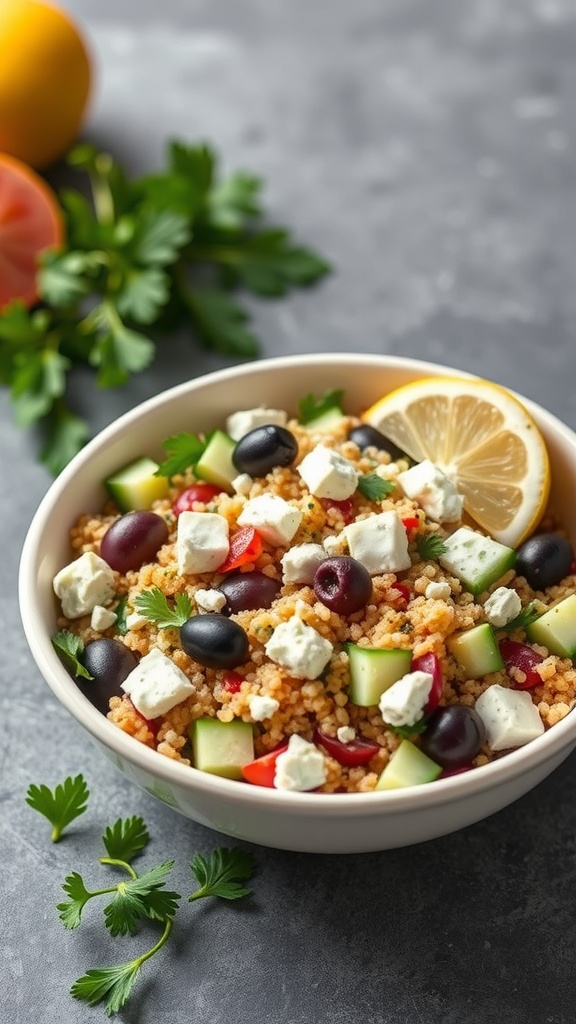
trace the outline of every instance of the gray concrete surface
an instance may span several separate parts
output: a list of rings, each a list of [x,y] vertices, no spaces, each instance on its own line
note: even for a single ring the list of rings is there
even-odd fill
[[[319,350],[386,351],[434,359],[481,373],[532,397],[575,427],[576,240],[576,2],[567,0],[167,0],[61,0],[89,34],[99,77],[85,134],[139,172],[159,166],[167,137],[206,138],[216,144],[227,167],[246,167],[266,176],[271,214],[329,255],[337,271],[325,286],[287,301],[253,306],[264,355]],[[351,857],[310,856],[259,850],[256,896],[249,906],[192,909],[180,917],[170,947],[145,969],[122,1021],[141,1024],[571,1024],[576,1020],[574,881],[576,876],[576,761],[572,756],[554,775],[514,806],[462,833],[406,850]],[[36,671],[22,634],[15,590],[18,558],[27,525],[50,480],[34,459],[34,442],[14,427],[7,395],[0,393],[0,514],[3,560],[0,612],[4,635],[0,690],[3,723],[0,780],[0,947],[5,964],[0,992],[0,1019],[8,1024],[77,1024],[105,1019],[101,1008],[89,1009],[69,998],[68,987],[86,968],[125,957],[120,940],[112,948],[94,914],[77,934],[63,931],[54,908],[65,873],[74,868],[95,880],[100,830],[117,816],[144,815],[154,840],[149,857],[177,859],[174,887],[186,892],[188,858],[217,846],[219,837],[186,821],[124,782],[53,699]],[[75,399],[96,430],[146,395],[224,363],[183,337],[169,342],[156,366],[117,393],[95,394],[87,377],[75,379]],[[62,844],[50,846],[44,821],[24,804],[29,782],[55,783],[82,770],[93,790],[89,812]],[[58,167],[49,175],[56,185],[65,176]]]

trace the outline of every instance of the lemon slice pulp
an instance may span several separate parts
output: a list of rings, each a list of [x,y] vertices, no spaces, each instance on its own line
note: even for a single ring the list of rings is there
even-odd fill
[[[507,390],[489,381],[442,377],[421,379],[400,388],[381,398],[363,414],[363,420],[374,426],[416,461],[428,459],[438,466],[455,484],[463,498],[466,512],[481,528],[495,539],[511,547],[516,547],[535,530],[546,508],[550,489],[550,465],[545,443],[535,421],[522,404]]]

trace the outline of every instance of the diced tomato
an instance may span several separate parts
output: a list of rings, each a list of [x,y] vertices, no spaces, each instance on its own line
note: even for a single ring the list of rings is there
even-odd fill
[[[270,788],[274,788],[274,781],[276,766],[276,762],[279,755],[288,749],[288,745],[285,744],[272,751],[244,765],[241,770],[245,780],[251,784]]]
[[[420,520],[416,517],[406,517],[401,520],[404,527],[407,532],[416,529],[420,524]]]
[[[224,674],[222,681],[223,689],[230,693],[235,693],[240,691],[244,679],[240,674],[233,671],[229,671]]]
[[[411,671],[420,671],[430,673],[433,679],[432,686],[427,703],[423,710],[425,715],[430,714],[438,705],[442,694],[444,682],[441,667],[438,657],[434,653],[431,652],[412,659],[411,664]]]
[[[400,597],[397,602],[403,608],[407,606],[411,597],[409,587],[405,584],[396,581],[391,589],[398,591],[400,595]]]
[[[544,658],[529,646],[520,642],[505,638],[499,641],[499,648],[507,670],[516,669],[522,672],[525,676],[525,681],[520,682],[511,674],[512,685],[515,689],[526,690],[542,683],[542,679],[535,667],[543,662]]]
[[[222,489],[215,485],[207,483],[198,483],[191,486],[182,491],[175,501],[172,507],[173,513],[177,516],[183,512],[192,510],[195,503],[201,503],[206,504],[217,496],[222,493]]]
[[[231,537],[228,556],[218,568],[217,572],[228,572],[241,566],[255,561],[262,552],[263,544],[262,537],[254,527],[248,526],[242,528]]]
[[[319,729],[314,732],[314,742],[322,746],[330,756],[340,764],[347,767],[355,767],[366,764],[380,749],[379,744],[361,739],[355,739],[350,742],[344,743],[337,738],[323,734]]]
[[[321,500],[321,503],[325,510],[333,509],[338,510],[341,514],[345,524],[347,525],[355,520],[355,514],[353,501],[349,498],[340,500],[326,498]]]
[[[134,705],[131,700],[130,702],[132,705],[133,709],[136,714],[146,725],[152,734],[156,737],[161,725],[162,720],[161,718],[149,719],[144,716]]]

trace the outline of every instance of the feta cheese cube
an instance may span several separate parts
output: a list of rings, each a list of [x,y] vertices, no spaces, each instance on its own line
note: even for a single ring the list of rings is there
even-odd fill
[[[493,751],[504,750],[521,746],[544,733],[544,725],[529,693],[506,688],[494,683],[482,693],[475,703],[475,709],[482,719],[486,728],[488,744]]]
[[[229,549],[229,534],[228,521],[218,513],[185,511],[178,516],[177,539],[178,572],[182,575],[211,572],[215,571],[227,557]]]
[[[305,457],[297,468],[299,473],[311,494],[319,498],[327,498],[335,500],[343,500],[349,497],[357,488],[359,474],[352,463],[337,452],[320,443]]]
[[[434,464],[429,460],[425,460],[405,471],[398,474],[398,481],[407,497],[418,502],[425,512],[429,519],[438,523],[458,521],[461,517],[463,505],[463,499],[450,479]]]
[[[425,592],[425,598],[432,600],[447,600],[451,595],[451,586],[446,582],[439,582],[431,581],[427,586]]]
[[[333,650],[333,645],[313,628],[296,616],[277,626],[265,646],[266,653],[269,658],[286,669],[294,678],[315,679],[320,675],[329,661]]]
[[[241,473],[232,480],[232,487],[235,493],[246,497],[249,493],[253,483],[253,478],[247,473]]]
[[[91,619],[91,628],[95,631],[101,632],[106,630],[116,622],[117,616],[115,612],[100,605],[96,605],[92,610]]]
[[[130,613],[126,616],[126,626],[127,630],[138,630],[146,627],[149,623],[149,619],[145,616],[138,612],[135,611]]]
[[[253,694],[248,699],[248,704],[251,716],[254,721],[259,722],[263,721],[272,717],[279,708],[279,701],[266,695]]]
[[[285,790],[305,792],[316,788],[326,781],[327,773],[324,755],[311,743],[297,735],[291,735],[288,744],[288,749],[279,755],[276,760],[274,783],[276,788]]]
[[[288,418],[287,413],[283,410],[259,407],[251,409],[238,411],[227,417],[226,424],[226,433],[236,441],[257,427],[272,424],[286,426]]]
[[[97,605],[107,605],[112,599],[115,592],[115,574],[106,561],[93,552],[86,552],[57,573],[53,581],[53,589],[61,601],[63,614],[66,618],[75,619],[92,612]]]
[[[291,547],[286,551],[281,560],[283,575],[283,583],[312,584],[317,567],[327,557],[323,545],[312,543],[306,543]]]
[[[297,508],[279,496],[271,494],[263,494],[247,501],[237,520],[239,526],[254,526],[267,542],[275,546],[285,546],[289,544],[299,528],[302,518],[302,512]]]
[[[345,743],[351,743],[355,740],[356,736],[356,731],[353,727],[347,726],[342,726],[337,729],[337,738],[340,742]]]
[[[350,555],[362,563],[372,576],[388,572],[397,572],[411,567],[411,561],[408,549],[408,540],[406,531],[399,516],[393,509],[353,523],[345,527],[343,531],[347,539]]]
[[[148,719],[154,719],[165,714],[196,691],[188,678],[175,664],[172,660],[157,648],[153,648],[149,653],[142,657],[137,667],[131,671],[120,687],[130,698],[139,713]]]
[[[415,671],[406,674],[390,686],[380,697],[379,708],[384,721],[393,726],[412,726],[421,718],[429,697],[433,682],[433,677],[429,672]]]
[[[493,592],[484,603],[484,609],[489,623],[496,628],[501,628],[510,622],[519,615],[522,607],[520,597],[513,589],[502,586],[497,588]]]
[[[226,603],[226,597],[222,592],[216,589],[198,589],[194,595],[194,599],[199,611],[208,613],[213,612],[220,612]]]

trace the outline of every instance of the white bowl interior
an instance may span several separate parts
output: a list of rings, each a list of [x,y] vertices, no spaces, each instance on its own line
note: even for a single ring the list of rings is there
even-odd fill
[[[87,445],[52,485],[33,518],[22,553],[20,576],[21,617],[33,657],[55,695],[126,775],[185,815],[225,833],[267,845],[310,852],[352,852],[381,849],[426,840],[472,823],[506,805],[544,778],[576,745],[576,716],[569,716],[538,740],[481,769],[432,784],[395,792],[347,795],[288,794],[243,785],[200,772],[162,757],[115,728],[85,699],[63,667],[49,640],[55,628],[56,605],[51,583],[56,571],[70,560],[68,530],[82,512],[99,509],[106,497],[101,480],[142,453],[161,458],[163,440],[174,433],[222,426],[227,413],[264,404],[294,411],[303,395],[343,388],[346,411],[359,412],[385,393],[418,377],[436,375],[467,376],[460,371],[411,359],[343,354],[267,360],[201,377],[159,395],[124,415]],[[546,439],[552,463],[554,507],[576,541],[576,435],[547,412],[525,399]]]

